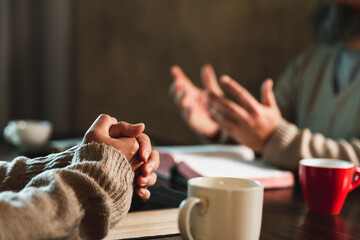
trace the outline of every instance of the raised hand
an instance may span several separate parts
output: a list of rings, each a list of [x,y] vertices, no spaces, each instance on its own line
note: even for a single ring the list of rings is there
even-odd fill
[[[236,141],[250,147],[257,152],[262,152],[268,139],[278,126],[282,118],[281,113],[277,105],[272,88],[274,82],[270,79],[266,79],[262,85],[261,89],[262,103],[258,102],[246,89],[228,76],[224,76],[220,79],[222,84],[235,98],[239,104],[225,98],[209,93],[209,98],[208,105],[211,116],[221,127],[225,131]]]
[[[205,104],[208,92],[210,92],[217,96],[222,96],[223,93],[219,85],[213,68],[209,65],[205,65],[201,71],[202,81],[205,89],[201,89],[194,85],[188,77],[187,77],[179,66],[173,66],[171,70],[174,80],[170,88],[170,93],[174,96],[174,100],[180,111],[183,118],[190,128],[198,134],[204,136],[209,139],[212,139],[216,137],[219,131],[219,125],[210,117],[210,113]]]

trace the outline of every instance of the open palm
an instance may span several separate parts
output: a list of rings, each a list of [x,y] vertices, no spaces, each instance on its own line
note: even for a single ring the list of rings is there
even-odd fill
[[[171,87],[171,93],[174,97],[175,101],[178,106],[185,121],[189,126],[193,130],[198,134],[206,137],[210,139],[214,138],[217,134],[219,130],[219,126],[210,116],[210,112],[206,106],[207,96],[206,92],[211,92],[217,95],[223,95],[222,91],[219,86],[214,72],[211,66],[207,65],[203,67],[202,74],[202,78],[205,88],[206,89],[201,89],[193,84],[189,78],[183,72],[180,67],[176,66],[172,67],[171,72],[174,78],[174,81]]]

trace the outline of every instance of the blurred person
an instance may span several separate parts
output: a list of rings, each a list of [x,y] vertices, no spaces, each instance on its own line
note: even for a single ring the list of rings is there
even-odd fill
[[[272,88],[274,82],[270,79],[266,79],[261,86],[261,102],[257,101],[247,90],[228,76],[221,76],[221,85],[234,96],[237,102],[227,99],[218,83],[214,70],[210,65],[205,65],[201,71],[202,79],[205,89],[198,88],[189,80],[180,67],[174,66],[171,70],[174,80],[170,89],[183,117],[191,129],[205,139],[222,142],[229,136],[237,142],[245,145],[262,154],[265,162],[286,169],[297,170],[299,160],[303,158],[331,158],[352,161],[358,166],[360,157],[360,7],[360,0],[331,0],[320,2],[313,15],[313,27],[316,44],[289,64],[276,83],[275,95]]]
[[[139,185],[136,193],[145,200],[149,198],[150,194],[146,187],[151,186],[156,182],[156,176],[155,171],[159,164],[159,156],[157,151],[152,149],[149,137],[143,133],[145,125],[141,123],[135,125],[124,122],[118,122],[115,118],[102,114],[95,121],[85,134],[81,144],[63,152],[33,159],[18,157],[11,162],[0,162],[0,239],[101,239],[106,236],[110,228],[114,227],[127,213],[130,207],[135,180]],[[139,177],[135,178],[138,173]]]

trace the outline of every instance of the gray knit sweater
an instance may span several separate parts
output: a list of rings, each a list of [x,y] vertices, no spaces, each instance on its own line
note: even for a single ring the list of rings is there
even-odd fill
[[[0,162],[0,239],[100,239],[106,236],[109,229],[121,220],[129,210],[133,189],[134,174],[130,165],[124,154],[109,146],[92,143],[90,144],[77,146],[64,152],[34,159],[19,157],[10,162]]]
[[[297,170],[300,160],[304,158],[334,158],[353,162],[356,166],[360,166],[360,74],[355,78],[348,87],[337,94],[334,85],[334,73],[336,58],[341,46],[317,46],[302,54],[289,65],[276,84],[275,91],[277,102],[285,119],[268,140],[264,153],[264,160],[271,165],[293,170]]]

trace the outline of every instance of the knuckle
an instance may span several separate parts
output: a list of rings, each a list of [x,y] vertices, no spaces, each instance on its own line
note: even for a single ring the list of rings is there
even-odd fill
[[[86,142],[90,143],[88,142],[98,141],[100,135],[98,131],[95,129],[90,129],[92,130],[88,130],[85,135],[84,137],[86,141]]]
[[[149,191],[148,191],[144,193],[142,199],[144,200],[148,200],[149,199],[151,194],[150,193]]]
[[[159,158],[160,155],[158,151],[154,149],[153,148],[152,153],[155,158]]]
[[[114,122],[118,122],[118,121],[115,117],[111,117],[111,118]]]
[[[247,119],[246,124],[252,129],[256,129],[257,127],[257,122],[253,121],[252,121],[249,119]]]
[[[155,173],[153,173],[152,176],[153,181],[152,184],[153,185],[156,183],[157,179],[157,174]]]
[[[131,144],[130,142],[132,151],[136,152],[137,150],[138,152],[139,147],[139,143],[138,142],[135,138],[131,138]]]
[[[147,143],[151,144],[150,143],[150,139],[148,135],[144,133],[141,134],[142,138],[142,142]]]
[[[137,136],[137,139],[139,143],[143,143],[144,139],[144,135],[142,132],[141,134]]]
[[[126,122],[122,121],[121,120],[118,124],[118,126],[122,129],[126,128],[126,127],[128,124]]]
[[[107,114],[100,114],[99,117],[99,119],[105,119],[103,120],[111,119],[111,117]]]
[[[152,159],[154,159],[156,167],[155,165],[156,170],[157,169],[160,162],[160,155],[158,151],[156,150],[152,150]]]
[[[261,108],[255,108],[253,111],[254,117],[257,118],[261,118],[262,117],[262,113],[263,113]]]

